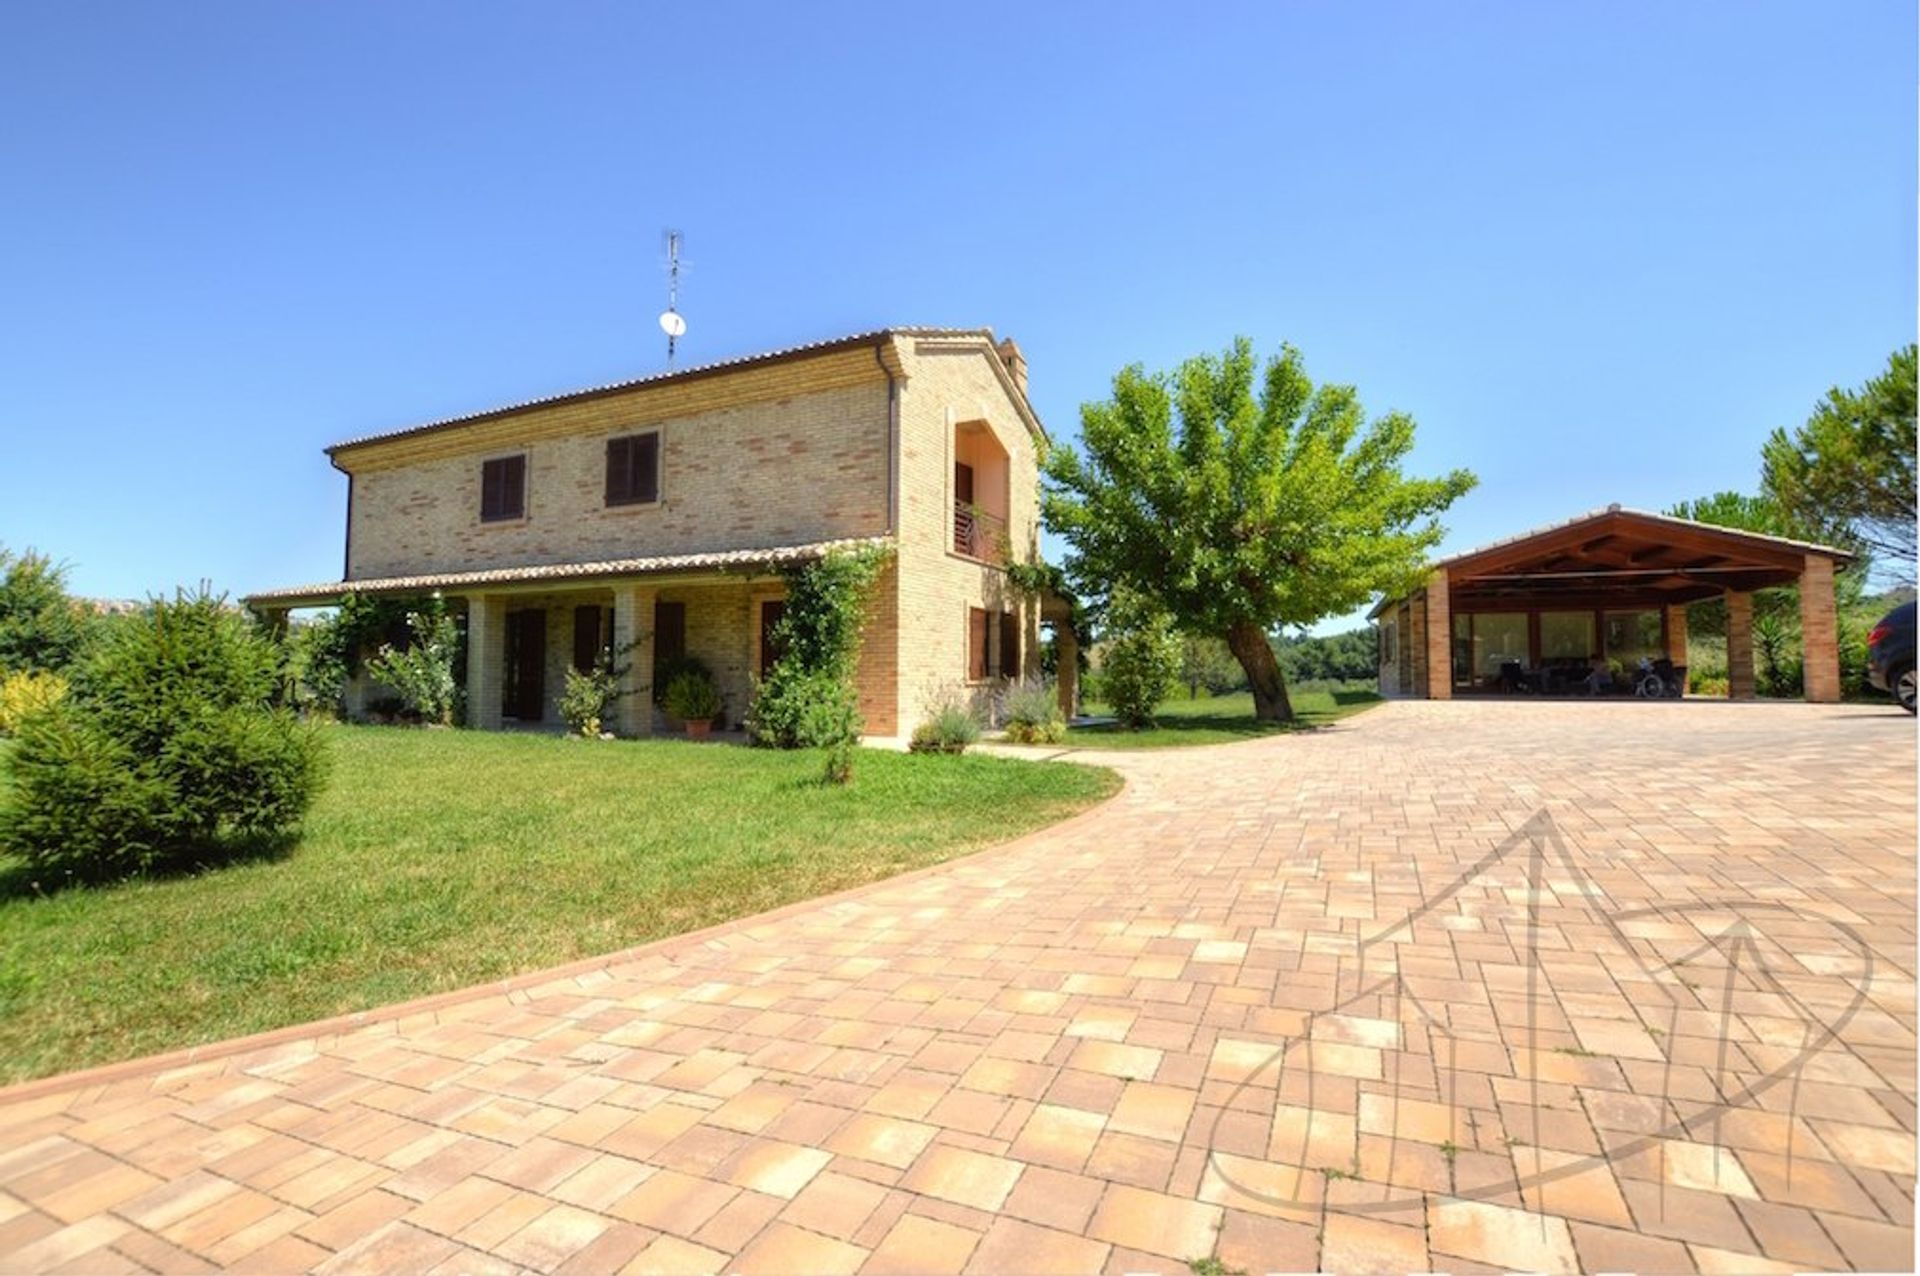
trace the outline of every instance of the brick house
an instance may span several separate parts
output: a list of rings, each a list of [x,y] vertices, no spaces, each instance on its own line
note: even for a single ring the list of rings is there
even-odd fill
[[[1047,437],[1026,396],[1026,367],[1017,345],[984,329],[894,328],[651,376],[352,440],[326,450],[349,481],[345,568],[341,581],[256,593],[247,603],[269,617],[336,603],[347,593],[398,596],[438,592],[465,618],[469,724],[479,727],[555,722],[566,669],[635,643],[617,729],[646,736],[666,725],[644,691],[654,669],[680,654],[699,658],[715,673],[726,725],[738,724],[773,653],[767,636],[783,605],[782,569],[842,545],[887,542],[895,551],[870,607],[856,681],[869,734],[903,735],[949,696],[983,704],[1010,679],[1038,671],[1042,601],[1013,588],[1006,565],[1037,554],[1037,459]]]

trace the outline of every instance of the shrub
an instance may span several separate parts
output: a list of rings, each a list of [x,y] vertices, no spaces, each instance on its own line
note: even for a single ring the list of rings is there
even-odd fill
[[[683,674],[692,673],[704,678],[710,682],[716,682],[709,666],[697,656],[683,655],[655,663],[652,691],[653,702],[664,710],[667,689]]]
[[[401,599],[373,598],[349,592],[333,613],[294,628],[287,641],[289,672],[293,681],[291,698],[296,707],[335,716],[344,712],[347,681],[362,670],[365,653],[390,639],[396,629],[409,625],[409,613],[424,610],[434,611],[444,606],[438,599]]]
[[[1696,674],[1689,670],[1688,678],[1689,690],[1694,695],[1726,697],[1729,691],[1729,680],[1725,675],[1703,674]]]
[[[1153,726],[1153,711],[1169,695],[1180,667],[1180,643],[1166,614],[1145,600],[1125,597],[1115,599],[1109,617],[1109,636],[1104,649],[1101,668],[1101,694],[1124,726],[1134,729]]]
[[[685,722],[710,722],[721,713],[722,705],[721,698],[712,677],[703,672],[689,668],[681,671],[666,688],[661,706],[673,717]]]
[[[914,729],[909,742],[910,751],[917,753],[962,753],[980,737],[980,725],[968,710],[957,704],[948,704],[937,709],[933,715]]]
[[[598,737],[614,711],[621,694],[620,682],[630,670],[630,664],[618,664],[618,660],[631,652],[637,644],[637,640],[615,651],[602,651],[591,670],[583,671],[572,668],[567,670],[558,708],[562,718],[572,730],[584,736]]]
[[[224,600],[204,592],[154,602],[135,620],[118,626],[77,668],[68,697],[24,721],[11,761],[14,789],[0,818],[0,844],[52,878],[43,887],[217,860],[280,841],[295,829],[322,780],[321,740],[286,710],[272,707],[278,660],[272,644]]]
[[[869,597],[888,558],[887,546],[833,550],[814,561],[786,571],[787,595],[785,608],[770,637],[780,653],[766,678],[758,686],[747,724],[753,744],[782,748],[819,747],[827,749],[826,776],[830,782],[845,783],[851,778],[853,752],[862,728],[853,679],[859,652],[860,630]]]
[[[1008,739],[1023,743],[1059,743],[1066,738],[1066,722],[1059,706],[1057,689],[1043,680],[1026,680],[1012,686],[1006,694],[1005,705]]]
[[[398,695],[407,711],[422,720],[443,725],[453,724],[461,695],[456,670],[460,661],[460,627],[437,597],[427,605],[407,616],[412,639],[403,649],[385,644],[367,664],[368,672]]]
[[[55,673],[43,671],[19,671],[0,678],[0,736],[8,736],[16,733],[27,718],[56,704],[67,694],[68,680]]]

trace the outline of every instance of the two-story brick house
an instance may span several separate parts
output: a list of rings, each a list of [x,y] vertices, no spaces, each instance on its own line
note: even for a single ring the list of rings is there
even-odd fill
[[[728,723],[738,723],[772,655],[768,635],[784,595],[779,569],[843,544],[889,542],[895,551],[871,605],[858,672],[860,703],[870,735],[905,734],[945,697],[983,698],[1007,679],[1038,671],[1040,602],[1013,589],[1005,564],[1037,552],[1037,460],[1046,435],[1026,396],[1025,362],[1015,344],[982,329],[893,328],[654,376],[352,440],[326,450],[349,481],[344,579],[257,594],[247,601],[263,614],[333,604],[347,593],[408,596],[436,590],[466,617],[468,722],[478,727],[553,721],[568,664],[583,666],[608,647],[632,648],[630,684],[646,685],[656,664],[685,653],[714,670]],[[623,695],[618,729],[639,736],[658,729],[648,694]]]

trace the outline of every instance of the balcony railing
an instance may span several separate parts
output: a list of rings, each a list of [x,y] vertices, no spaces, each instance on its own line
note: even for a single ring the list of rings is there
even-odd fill
[[[956,553],[987,562],[1004,565],[1010,561],[1010,545],[1006,520],[965,502],[956,501],[954,508],[954,549]]]

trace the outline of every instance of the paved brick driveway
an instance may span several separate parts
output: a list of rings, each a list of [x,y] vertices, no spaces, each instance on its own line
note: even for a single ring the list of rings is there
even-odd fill
[[[1179,1271],[1206,1254],[1248,1270],[1748,1270],[1911,1267],[1915,1144],[1915,729],[1897,713],[1797,706],[1400,704],[1317,734],[1200,751],[1112,756],[1131,784],[1109,807],[1009,848],[719,934],[359,1028],[297,1038],[224,1058],[0,1094],[0,1270],[732,1271]]]

